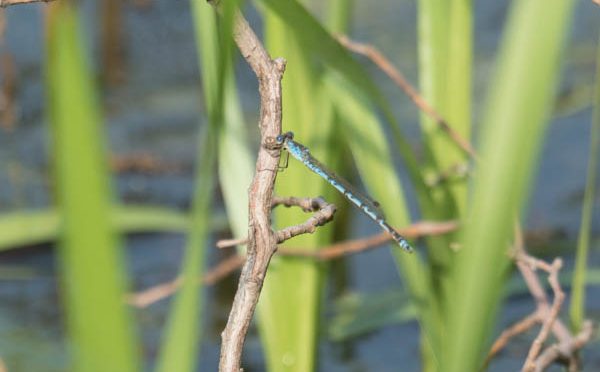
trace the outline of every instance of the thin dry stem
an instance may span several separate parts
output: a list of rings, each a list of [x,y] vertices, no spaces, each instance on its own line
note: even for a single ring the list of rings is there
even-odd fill
[[[363,239],[345,241],[325,247],[317,251],[294,248],[279,248],[277,253],[284,256],[301,257],[320,260],[331,260],[346,255],[357,253],[378,247],[392,240],[385,232]],[[171,281],[155,286],[140,292],[129,295],[126,302],[137,307],[146,307],[175,293],[180,287],[181,283],[178,278]],[[399,230],[399,232],[408,238],[416,238],[444,234],[458,229],[458,223],[453,221],[445,222],[431,222],[423,221]],[[245,256],[235,254],[221,262],[202,277],[199,281],[207,285],[212,285],[224,278],[242,266],[246,260]],[[246,244],[248,239],[220,240],[222,245],[227,247]],[[277,232],[277,236],[284,235]]]
[[[560,286],[558,278],[562,263],[562,259],[556,258],[551,265],[529,255],[525,251],[522,233],[517,225],[515,235],[514,260],[530,292],[536,303],[536,310],[521,321],[503,332],[493,345],[484,364],[485,369],[491,360],[509,341],[513,337],[526,331],[536,324],[540,324],[541,328],[530,348],[522,370],[527,372],[542,371],[554,362],[559,362],[567,365],[569,371],[578,371],[578,361],[577,352],[591,337],[592,323],[587,321],[579,335],[574,337],[558,316],[566,295]],[[536,271],[541,270],[548,274],[548,281],[554,294],[554,299],[551,305]],[[558,342],[543,350],[543,346],[552,333]]]
[[[485,370],[495,355],[501,351],[508,343],[514,337],[527,331],[537,324],[539,320],[538,314],[534,312],[535,313],[530,314],[502,332],[500,336],[496,340],[492,346],[484,363],[482,370]]]
[[[346,241],[334,244],[319,250],[309,250],[294,248],[293,247],[279,248],[278,253],[282,255],[310,258],[314,258],[320,260],[330,260],[347,255],[366,251],[380,246],[387,243],[392,240],[391,236],[385,232],[366,238]],[[397,230],[401,235],[410,239],[414,239],[426,236],[432,236],[445,234],[454,231],[458,228],[458,223],[454,221],[442,222],[437,222],[421,221],[404,228]]]
[[[547,306],[543,306],[543,311],[538,311],[539,315],[538,316],[542,322],[542,326],[538,335],[531,345],[528,355],[524,363],[523,370],[529,372],[535,370],[536,366],[536,359],[542,350],[543,344],[549,336],[552,327],[559,314],[564,298],[564,293],[561,289],[558,283],[558,273],[562,265],[562,260],[556,258],[550,268],[548,280],[554,292],[554,301],[549,311],[547,311]]]
[[[234,40],[242,54],[258,78],[261,105],[259,126],[260,132],[260,146],[257,158],[255,174],[249,190],[249,212],[247,258],[243,268],[226,327],[222,333],[222,341],[219,368],[220,372],[239,372],[241,368],[241,360],[244,341],[262,288],[269,262],[276,249],[277,239],[271,228],[271,202],[280,154],[277,150],[268,149],[266,144],[281,133],[282,96],[281,81],[285,68],[285,61],[281,59],[272,60],[260,41],[243,16],[238,13],[235,20],[234,31]]]
[[[400,71],[394,67],[392,63],[379,51],[371,45],[357,42],[350,40],[347,36],[343,35],[338,37],[338,41],[349,50],[367,57],[385,73],[392,81],[398,85],[420,110],[433,119],[438,125],[459,147],[473,158],[477,158],[476,152],[469,142],[460,136],[447,122],[408,81]]]
[[[592,321],[588,320],[583,323],[581,331],[574,337],[552,345],[539,355],[536,362],[535,372],[540,372],[544,370],[557,360],[566,360],[569,367],[569,371],[572,371],[573,369],[578,370],[577,358],[575,356],[578,350],[579,350],[591,340],[593,335],[593,325]]]
[[[144,308],[152,304],[170,296],[179,290],[182,283],[181,276],[168,282],[160,284],[139,292],[133,293],[127,296],[126,302],[131,305],[140,308]],[[225,259],[212,269],[206,273],[199,279],[199,283],[207,285],[212,285],[216,283],[229,275],[234,271],[242,267],[245,261],[245,257],[236,254]]]
[[[279,248],[278,253],[283,255],[313,257],[323,259],[328,259],[338,257],[348,253],[352,253],[375,248],[392,240],[392,238],[388,233],[384,232],[363,239],[349,240],[331,245],[318,250],[304,250],[296,248]],[[458,223],[454,221],[433,222],[431,221],[421,221],[408,226],[396,230],[403,236],[410,239],[416,239],[425,236],[441,235],[454,231],[458,228]],[[247,238],[241,239],[226,239],[218,241],[216,245],[219,248],[227,248],[245,244],[247,243]],[[277,236],[283,235],[278,231]]]

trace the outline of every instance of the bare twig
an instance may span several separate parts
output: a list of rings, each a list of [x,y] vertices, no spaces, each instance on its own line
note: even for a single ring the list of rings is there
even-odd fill
[[[3,8],[8,6],[25,4],[32,3],[39,3],[41,2],[46,3],[54,1],[55,0],[0,0],[0,8]]]
[[[563,262],[558,258],[550,264],[526,254],[521,230],[517,226],[515,235],[515,247],[514,257],[517,266],[530,292],[536,303],[536,308],[534,312],[515,325],[503,332],[493,345],[484,364],[485,368],[490,361],[508,342],[511,338],[526,331],[536,324],[541,324],[540,331],[531,346],[523,366],[523,371],[541,371],[552,363],[557,361],[567,364],[570,371],[576,371],[578,364],[577,351],[591,338],[592,328],[592,323],[588,321],[579,335],[573,337],[568,329],[558,317],[565,295],[559,284],[558,277]],[[554,294],[554,299],[551,305],[536,273],[537,269],[548,273],[548,281]],[[543,350],[543,346],[551,334],[559,341]]]
[[[277,205],[281,204],[287,206],[299,206],[306,212],[315,212],[307,221],[301,224],[285,228],[276,232],[277,245],[278,244],[299,235],[309,233],[313,234],[317,227],[323,225],[332,220],[336,209],[334,205],[327,203],[323,198],[305,198],[287,197],[289,198],[274,197],[273,205]]]
[[[126,302],[133,306],[140,308],[144,308],[173,294],[181,287],[182,281],[180,277],[170,281],[154,286],[143,291],[131,294],[127,297]],[[246,260],[244,256],[237,255],[233,255],[222,261],[216,266],[205,274],[198,282],[208,285],[214,284],[242,266]]]
[[[248,240],[248,238],[239,238],[235,239],[224,239],[220,240],[216,243],[216,247],[220,249],[234,247],[239,245],[243,245],[247,244]]]
[[[331,245],[317,251],[311,251],[294,248],[279,248],[277,253],[285,256],[302,257],[321,260],[331,260],[346,255],[360,252],[375,248],[391,240],[385,232],[363,239],[346,241]],[[175,279],[169,282],[158,285],[140,292],[129,295],[126,301],[131,305],[144,308],[175,293],[181,285],[180,279]],[[453,221],[436,223],[423,221],[399,230],[406,238],[418,238],[424,236],[432,236],[450,232],[458,229],[458,223]],[[233,255],[220,263],[203,276],[200,280],[203,284],[210,285],[214,284],[238,269],[244,264],[246,257],[241,255]],[[224,247],[246,244],[248,239],[237,239],[233,240],[223,240],[219,242]]]
[[[236,270],[242,267],[246,260],[246,256],[236,255],[232,255],[226,259],[221,262],[215,267],[209,271],[203,276],[202,283],[208,285],[212,285],[218,282]]]
[[[303,250],[296,248],[279,248],[278,253],[279,255],[314,258],[321,260],[331,260],[349,254],[361,252],[378,247],[392,240],[389,234],[384,232],[367,238],[346,241],[331,245],[319,250]],[[409,239],[415,239],[424,236],[432,236],[444,234],[454,231],[458,228],[458,223],[454,221],[442,222],[434,222],[422,221],[398,230],[400,234]]]
[[[542,326],[538,335],[531,345],[526,361],[524,363],[523,370],[529,372],[534,370],[536,366],[536,359],[541,351],[544,343],[548,337],[554,323],[557,318],[564,299],[564,293],[561,289],[558,283],[558,273],[562,265],[562,260],[556,258],[549,269],[549,276],[548,280],[554,292],[555,297],[552,305],[549,311],[545,311],[546,314],[540,314],[540,318],[543,318]]]
[[[234,26],[234,40],[246,60],[258,78],[261,104],[259,127],[260,131],[260,145],[256,165],[256,172],[249,190],[249,210],[247,259],[243,268],[226,327],[222,333],[222,341],[219,368],[220,372],[239,372],[244,341],[262,288],[269,262],[276,249],[277,239],[271,228],[271,202],[280,154],[279,150],[269,149],[266,145],[281,132],[281,81],[285,68],[285,61],[281,59],[272,60],[259,39],[241,14],[237,14]]]
[[[351,253],[370,249],[386,243],[392,239],[388,233],[383,232],[366,238],[346,241],[331,245],[315,251],[299,250],[296,248],[291,248],[287,249],[279,248],[278,253],[284,255],[307,256],[325,259],[337,257],[347,253]],[[397,230],[403,236],[410,239],[416,239],[425,236],[441,235],[458,229],[458,223],[454,221],[435,222],[429,221],[421,221]],[[218,241],[216,245],[219,248],[227,248],[248,243],[247,238],[241,239],[226,239]],[[277,236],[284,235],[278,231]]]
[[[527,331],[537,324],[539,320],[537,313],[533,312],[535,313],[530,314],[521,320],[505,330],[501,334],[496,340],[492,346],[486,359],[483,366],[482,370],[485,370],[495,355],[505,347],[512,338]]]
[[[272,203],[273,208],[279,205],[283,205],[287,207],[298,206],[306,212],[317,212],[308,219],[305,223],[285,228],[276,232],[277,245],[298,235],[309,233],[314,233],[317,227],[323,225],[332,220],[336,209],[335,205],[328,203],[320,197],[316,198],[283,197],[273,196]],[[216,245],[219,248],[225,248],[247,244],[248,240],[247,237],[242,239],[228,239],[218,241]]]
[[[549,347],[537,358],[535,370],[537,372],[541,372],[557,360],[568,360],[570,365],[577,365],[576,360],[574,356],[578,350],[579,350],[592,339],[593,331],[593,325],[592,321],[588,320],[583,323],[582,329],[579,334],[569,340],[554,344]]]
[[[367,57],[398,85],[415,104],[418,108],[433,119],[444,132],[465,152],[475,159],[477,158],[476,152],[469,142],[462,138],[434,108],[430,105],[408,81],[400,71],[396,69],[388,59],[372,45],[359,43],[351,40],[345,35],[338,36],[338,41],[349,50]]]

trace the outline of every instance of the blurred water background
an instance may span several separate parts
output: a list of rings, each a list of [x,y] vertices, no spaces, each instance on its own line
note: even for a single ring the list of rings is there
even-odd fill
[[[198,130],[205,117],[188,1],[150,0],[140,7],[129,1],[123,7],[122,43],[124,48],[123,81],[102,91],[111,155],[116,168],[113,180],[123,203],[145,203],[187,210],[191,201]],[[575,247],[585,180],[598,23],[591,1],[578,4],[554,118],[546,139],[529,206],[527,226],[534,254],[547,257],[562,255],[570,268]],[[52,205],[52,186],[49,175],[48,125],[44,112],[43,58],[44,54],[44,4],[11,7],[5,10],[7,23],[3,52],[11,53],[16,63],[16,126],[11,130],[0,128],[0,212],[44,208]],[[0,252],[0,356],[11,371],[63,371],[66,367],[63,319],[52,244],[43,244]],[[415,323],[393,324],[337,342],[329,339],[328,332],[334,301],[340,293],[382,293],[400,286],[398,274],[386,248],[346,258],[344,277],[330,280],[325,307],[319,371],[377,371],[418,371],[419,330]],[[412,82],[417,82],[416,9],[413,1],[381,0],[375,4],[356,1],[352,38],[379,47]],[[178,273],[184,240],[180,234],[152,233],[128,236],[126,248],[133,289],[139,290],[173,279]],[[475,124],[484,94],[507,11],[506,2],[478,0],[476,10],[474,98]],[[204,341],[201,347],[201,371],[217,370],[220,334],[225,323],[237,281],[237,274],[206,289],[208,311],[204,311]],[[156,355],[170,300],[163,300],[136,312],[148,368]],[[372,76],[395,104],[396,115],[412,138],[418,137],[418,111],[393,84],[371,65]],[[257,123],[258,113],[257,83],[249,68],[240,60],[237,71],[242,106],[248,122]],[[96,1],[83,1],[91,63],[99,61],[99,6]],[[507,350],[492,364],[492,371],[518,370],[522,364],[523,350],[534,335],[529,333],[508,346]],[[533,301],[526,294],[512,296],[503,310],[501,325],[511,324],[534,308]],[[258,335],[253,328],[247,342],[244,366],[247,371],[261,371],[265,368]],[[599,266],[600,202],[597,197],[593,227],[592,267]],[[376,226],[354,214],[352,234],[357,237],[376,232]],[[600,318],[600,293],[597,286],[590,287],[588,311],[596,319]],[[583,354],[590,371],[600,369],[600,353],[596,343]],[[209,252],[209,265],[215,265],[225,254],[214,249]],[[150,159],[154,166],[143,170],[127,163],[139,163],[139,159]],[[231,236],[225,225],[213,235],[214,239]],[[223,214],[223,205],[216,193],[216,214]],[[250,20],[258,26],[255,10],[249,10]],[[255,136],[255,126],[247,130]]]

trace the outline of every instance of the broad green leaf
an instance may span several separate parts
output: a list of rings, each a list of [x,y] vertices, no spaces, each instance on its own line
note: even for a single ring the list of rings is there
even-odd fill
[[[254,159],[251,154],[249,143],[246,137],[246,129],[237,93],[233,68],[230,63],[227,67],[224,91],[224,118],[223,127],[219,132],[219,149],[218,166],[220,185],[223,193],[225,205],[234,235],[239,237],[247,235],[248,213],[248,190],[252,179]],[[220,50],[218,36],[217,15],[212,7],[203,0],[192,0],[198,54],[207,107],[211,107],[217,99],[219,66],[218,58]]]
[[[156,371],[194,371],[198,359],[197,355],[199,351],[199,337],[201,310],[201,290],[197,283],[197,279],[203,271],[207,241],[210,230],[211,203],[213,199],[214,168],[216,157],[216,134],[214,125],[210,124],[205,129],[198,151],[198,165],[190,226],[188,232],[185,257],[183,261],[182,275],[183,283],[173,303],[165,334],[163,339]]]
[[[132,372],[140,369],[138,344],[134,335],[133,324],[123,301],[126,284],[126,277],[118,238],[111,221],[111,207],[113,200],[104,147],[101,116],[91,75],[85,62],[78,17],[72,1],[61,1],[51,5],[49,10],[47,55],[48,103],[51,124],[54,173],[58,203],[62,217],[62,225],[59,254],[61,281],[64,291],[64,298],[73,369],[84,372],[117,371]]]
[[[407,226],[411,222],[402,187],[395,170],[385,135],[373,111],[359,94],[352,93],[352,89],[339,80],[329,79],[327,83],[328,91],[345,125],[345,138],[348,142],[359,173],[371,196],[380,203],[388,221],[395,227]],[[410,297],[418,309],[420,316],[421,325],[424,329],[426,337],[433,348],[437,348],[440,319],[432,285],[429,276],[428,267],[424,265],[418,252],[409,255],[394,244],[392,250]]]
[[[491,83],[481,133],[481,161],[474,180],[472,202],[466,219],[462,247],[457,256],[453,273],[452,290],[453,298],[448,304],[447,337],[441,362],[445,370],[452,372],[477,370],[481,364],[500,300],[508,259],[507,250],[510,244],[514,226],[526,199],[538,152],[548,120],[558,76],[560,51],[569,23],[573,1],[563,0],[549,3],[542,0],[525,0],[513,3],[498,62],[497,70]],[[544,22],[537,22],[540,14],[544,14]]]
[[[329,31],[334,34],[339,33],[347,33],[349,28],[349,22],[350,24],[352,9],[353,11],[354,0],[331,0],[327,3],[329,3],[327,16],[328,16],[328,21],[327,23]]]
[[[454,131],[469,142],[471,135],[471,112],[472,53],[473,37],[472,33],[473,23],[473,0],[451,0],[449,6],[449,21],[446,69],[445,94],[442,113]],[[436,156],[438,171],[442,171],[450,169],[458,164],[462,164],[469,161],[469,157],[445,134],[438,130],[438,135],[434,137],[436,141],[432,149]],[[447,186],[454,200],[458,215],[462,216],[465,212],[467,200],[467,183],[464,179],[462,182],[453,182]]]
[[[59,212],[54,209],[47,210],[14,212],[0,215],[0,251],[20,248],[24,246],[51,242],[57,239],[61,229],[60,216]],[[169,232],[176,233],[186,232],[189,227],[189,214],[176,210],[154,206],[132,205],[113,208],[111,218],[115,228],[122,234],[133,233]],[[211,230],[222,230],[228,225],[224,213],[215,213],[211,221]]]

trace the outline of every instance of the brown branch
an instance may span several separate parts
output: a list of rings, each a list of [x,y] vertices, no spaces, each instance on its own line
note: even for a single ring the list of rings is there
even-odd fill
[[[335,205],[328,203],[321,197],[315,198],[281,197],[273,196],[271,208],[281,205],[288,207],[294,206],[298,206],[305,212],[317,212],[308,219],[305,223],[285,228],[275,233],[277,245],[296,236],[308,233],[314,233],[317,227],[323,225],[332,220],[336,209]],[[219,248],[225,248],[247,244],[248,240],[246,237],[242,239],[227,239],[218,241],[216,245]]]
[[[131,305],[140,308],[144,308],[173,294],[181,287],[182,281],[181,276],[171,281],[154,286],[145,290],[128,295],[125,301]],[[224,278],[242,266],[246,260],[245,257],[236,254],[222,261],[216,266],[205,274],[199,279],[199,283],[207,285],[212,285]]]
[[[320,260],[331,260],[349,254],[357,253],[376,248],[392,240],[392,238],[389,234],[384,232],[367,238],[347,241],[334,244],[319,250],[307,250],[288,247],[288,248],[279,247],[278,254],[289,256],[312,258]],[[453,221],[443,222],[434,222],[422,221],[398,230],[401,235],[410,239],[414,239],[426,236],[432,236],[444,234],[454,231],[458,228],[458,223]]]
[[[371,249],[386,243],[393,239],[388,233],[385,232],[362,239],[350,240],[338,243],[316,250],[300,250],[296,248],[279,248],[278,253],[283,255],[311,257],[326,259],[335,258],[347,253],[351,253]],[[458,229],[458,223],[454,221],[437,222],[425,221],[421,221],[397,230],[403,236],[410,239],[416,239],[425,236],[441,235]],[[227,248],[247,244],[247,238],[239,239],[226,239],[220,240],[215,244],[219,248]],[[277,232],[278,237],[284,234]]]
[[[505,330],[501,334],[496,340],[492,346],[485,360],[483,365],[482,370],[486,370],[493,357],[505,347],[512,338],[527,331],[537,324],[539,320],[538,314],[534,312],[535,313],[530,314],[521,320]]]
[[[535,370],[536,366],[536,359],[542,350],[543,344],[549,336],[552,327],[559,314],[564,298],[564,293],[561,289],[558,283],[558,273],[562,265],[562,260],[556,258],[550,268],[548,280],[554,292],[554,301],[549,311],[544,311],[545,314],[540,314],[539,316],[543,321],[542,326],[538,335],[531,345],[528,355],[523,366],[523,371],[530,372]]]
[[[534,312],[515,325],[503,332],[493,345],[485,361],[483,368],[487,367],[492,358],[506,345],[511,338],[526,331],[536,324],[540,324],[541,328],[530,348],[522,370],[528,372],[541,371],[551,364],[557,361],[568,364],[569,371],[576,371],[578,367],[577,351],[591,338],[592,324],[588,321],[579,335],[573,337],[568,329],[558,317],[565,295],[559,284],[558,276],[563,263],[558,257],[551,265],[527,254],[524,248],[523,237],[518,225],[515,234],[515,245],[514,260],[530,292],[536,303],[536,308]],[[544,289],[536,273],[537,269],[548,273],[548,281],[554,294],[554,299],[551,306]],[[543,350],[543,346],[551,334],[559,341]]]
[[[202,283],[208,285],[213,285],[226,277],[238,269],[242,267],[246,260],[246,256],[236,255],[233,255],[222,261],[215,267],[209,271],[204,275],[202,279]]]
[[[382,233],[363,239],[345,241],[325,247],[317,252],[313,251],[284,248],[279,248],[277,253],[286,256],[302,257],[322,260],[330,260],[338,258],[344,255],[356,253],[375,248],[391,240],[389,235]],[[175,293],[180,287],[181,283],[180,279],[175,279],[169,282],[158,285],[137,293],[132,294],[127,297],[127,303],[140,308],[146,307]],[[444,234],[458,229],[458,223],[452,221],[437,223],[424,221],[416,223],[398,231],[408,238],[416,238]],[[246,260],[245,256],[236,254],[224,260],[204,275],[199,281],[207,285],[212,285],[224,278],[242,266]],[[246,244],[248,239],[220,240],[221,247],[228,247]]]
[[[550,346],[537,358],[535,370],[536,372],[540,372],[544,370],[557,360],[568,360],[570,365],[577,365],[577,363],[571,362],[575,360],[574,356],[578,350],[579,350],[590,341],[593,335],[593,325],[592,321],[588,320],[583,323],[582,330],[573,338]]]
[[[55,0],[0,0],[0,8],[4,8],[9,6],[33,3],[39,3],[41,2],[46,3],[54,1]]]
[[[367,57],[385,73],[392,81],[398,85],[422,112],[431,117],[446,134],[465,152],[475,159],[477,158],[476,152],[469,142],[462,138],[448,123],[419,93],[408,81],[400,71],[396,69],[388,59],[372,45],[355,42],[351,40],[345,35],[338,36],[338,41],[349,50]]]
[[[257,158],[255,174],[249,190],[249,210],[247,259],[243,267],[227,324],[222,334],[222,341],[219,368],[220,372],[239,372],[244,341],[262,288],[269,262],[276,249],[277,239],[271,228],[271,203],[280,155],[280,151],[265,146],[281,133],[281,117],[282,113],[281,98],[281,81],[285,68],[285,61],[281,59],[272,60],[257,36],[242,15],[238,13],[235,20],[233,37],[240,51],[258,78],[261,105],[259,126],[260,132],[260,146]]]

